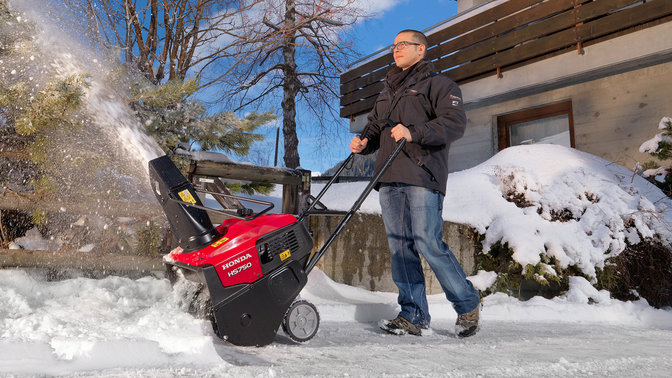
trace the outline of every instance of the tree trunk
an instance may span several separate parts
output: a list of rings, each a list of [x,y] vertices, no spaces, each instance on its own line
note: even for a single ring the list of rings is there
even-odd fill
[[[295,42],[296,38],[295,23],[295,0],[286,0],[285,26],[286,30],[286,34],[283,49],[284,66],[283,71],[284,77],[282,106],[283,114],[284,160],[286,168],[295,168],[299,167],[298,140],[296,129],[296,108],[295,99],[298,92],[299,86],[297,74],[297,65],[295,59]]]
[[[131,4],[130,5],[130,0],[124,0],[125,19],[126,23],[125,28],[125,62],[130,65],[133,60],[133,54],[132,49],[133,43],[132,24],[132,20],[130,8]]]

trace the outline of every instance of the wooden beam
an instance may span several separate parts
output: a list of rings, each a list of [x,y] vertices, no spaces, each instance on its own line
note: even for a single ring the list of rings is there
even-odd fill
[[[435,64],[438,71],[443,71],[466,63],[466,66],[484,57],[516,47],[517,48],[525,44],[573,27],[578,23],[587,22],[599,16],[635,3],[640,0],[614,0],[610,1],[594,2],[575,8],[566,3],[561,8],[567,10],[524,27],[498,36],[482,43],[463,49],[456,53],[438,60]],[[544,14],[536,14],[540,17]],[[558,46],[558,48],[567,46]]]
[[[505,50],[500,52],[444,72],[444,73],[458,82],[486,72],[494,71],[498,67],[506,67],[562,49],[569,47],[575,48],[577,41],[585,42],[627,28],[631,27],[672,14],[672,2],[653,1],[617,12],[550,35],[545,37],[530,41],[523,45],[512,49]],[[582,11],[585,17],[592,17],[590,3],[575,10]],[[601,4],[599,1],[594,4]]]
[[[0,267],[7,268],[43,268],[66,269],[76,269],[102,271],[162,271],[166,268],[161,257],[154,257],[137,255],[117,254],[101,254],[71,251],[53,251],[10,249],[0,249]]]
[[[341,108],[340,112],[340,116],[343,117],[355,116],[364,113],[369,112],[373,107],[375,103],[376,97],[370,97],[370,98],[357,102]]]
[[[376,83],[384,79],[391,66],[389,66],[382,69],[378,70],[367,75],[356,79],[345,84],[341,85],[340,90],[341,95],[345,95],[351,92],[359,90],[368,86]]]
[[[298,185],[302,184],[302,174],[296,170],[285,168],[256,166],[249,164],[243,164],[228,162],[224,162],[205,160],[200,160],[196,161],[192,160],[192,163],[189,169],[189,173],[195,175],[228,178],[247,181],[257,182]]]
[[[438,59],[446,55],[468,47],[510,31],[519,27],[565,10],[573,8],[576,0],[556,0],[542,3],[532,8],[526,9],[503,19],[498,19],[493,23],[487,26],[481,27],[455,38],[453,37],[448,39],[440,45],[428,51],[428,56],[433,60]]]
[[[631,32],[643,24],[651,24],[670,16],[671,1],[642,2],[638,0],[558,0],[552,1],[510,0],[428,36],[429,42],[428,56],[435,61],[436,68],[460,84],[471,80],[495,74],[497,70],[520,66],[551,57],[570,48],[589,46],[595,40],[624,34],[624,30]],[[380,82],[388,71],[381,66],[385,60],[381,57],[347,72],[341,78],[341,117],[350,117],[365,113],[370,110],[381,87]]]
[[[541,0],[509,0],[499,5],[486,10],[464,20],[449,26],[435,33],[428,36],[428,43],[432,46],[442,42],[450,40],[463,34],[468,31],[477,29],[492,23],[497,22],[513,15],[524,9],[543,1]]]
[[[394,63],[394,60],[391,52],[389,52],[384,55],[356,67],[351,70],[347,71],[341,75],[340,79],[340,83],[343,84],[347,83],[353,80],[384,67],[388,66]]]
[[[373,96],[377,96],[381,92],[384,87],[383,81],[379,81],[375,83],[355,92],[350,93],[343,96],[341,96],[340,103],[341,106],[345,106],[363,99]]]

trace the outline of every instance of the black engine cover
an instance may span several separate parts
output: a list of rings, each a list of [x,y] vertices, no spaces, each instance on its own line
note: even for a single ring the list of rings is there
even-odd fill
[[[261,346],[269,344],[275,339],[276,333],[283,319],[285,312],[306,284],[307,280],[307,275],[299,261],[293,260],[252,284],[223,288],[214,269],[207,269],[203,270],[211,295],[214,319],[218,336],[236,345],[247,346]],[[225,298],[218,303],[214,303],[218,298]]]

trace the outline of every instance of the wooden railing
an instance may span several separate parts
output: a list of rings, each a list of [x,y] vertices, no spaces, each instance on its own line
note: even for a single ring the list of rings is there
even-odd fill
[[[508,69],[515,68],[573,50],[582,55],[584,47],[665,22],[672,21],[672,0],[546,0],[510,0],[456,23],[428,36],[428,58],[433,61],[436,69],[461,84],[492,75],[501,75]],[[352,117],[370,111],[383,86],[382,81],[393,62],[391,52],[342,73],[340,80],[341,84],[340,117]]]
[[[268,167],[230,162],[214,159],[201,158],[197,160],[192,158],[188,171],[189,179],[197,189],[204,189],[216,192],[225,192],[226,190],[220,178],[239,180],[251,182],[281,184],[283,188],[282,206],[281,213],[300,214],[305,206],[305,197],[310,194],[310,171],[277,167]],[[220,223],[224,218],[215,213],[208,213],[215,223]],[[209,180],[204,182],[203,178]],[[220,202],[221,205],[226,206]]]

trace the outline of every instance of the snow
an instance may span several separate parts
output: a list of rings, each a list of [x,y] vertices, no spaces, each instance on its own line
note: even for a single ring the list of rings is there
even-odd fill
[[[474,287],[480,291],[484,291],[488,289],[491,285],[495,283],[497,277],[497,273],[491,271],[479,270],[475,276],[468,277],[472,283]]]
[[[395,317],[397,309],[395,293],[371,292],[333,282],[319,270],[313,270],[301,296],[317,305],[321,318],[320,330],[313,340],[301,345],[293,343],[280,332],[273,344],[261,348],[232,346],[217,338],[206,321],[192,317],[184,310],[179,287],[171,288],[169,281],[161,277],[93,279],[78,277],[55,282],[47,281],[39,270],[0,269],[0,375],[33,376],[55,375],[64,376],[159,377],[175,376],[212,377],[305,376],[570,376],[578,375],[662,376],[672,368],[672,310],[656,310],[643,302],[622,302],[610,299],[607,292],[597,292],[584,278],[573,279],[568,294],[551,300],[536,297],[524,303],[500,293],[486,297],[481,317],[481,331],[471,339],[457,339],[452,331],[455,313],[442,295],[429,296],[433,331],[426,336],[394,336],[381,333],[376,326],[378,319]],[[588,298],[597,302],[588,305]]]
[[[484,298],[479,334],[467,339],[456,339],[453,329],[456,313],[443,294],[428,296],[433,319],[431,331],[421,337],[384,335],[377,327],[377,321],[397,316],[396,293],[372,292],[334,282],[318,269],[312,271],[301,297],[317,305],[321,319],[320,331],[308,344],[295,344],[280,332],[273,344],[260,348],[232,346],[216,337],[207,321],[189,316],[183,299],[188,288],[178,283],[174,288],[161,274],[135,279],[113,276],[98,280],[77,276],[59,281],[49,281],[41,270],[0,269],[0,375],[35,376],[53,375],[66,376],[155,377],[178,376],[206,377],[311,376],[587,376],[667,376],[672,369],[672,309],[654,309],[644,300],[624,302],[610,298],[609,292],[596,290],[584,277],[570,277],[570,291],[553,299],[536,297],[524,302],[499,292]],[[546,250],[560,261],[575,263],[590,272],[627,241],[655,233],[669,241],[672,203],[655,187],[621,167],[591,155],[562,146],[532,145],[509,148],[473,169],[451,174],[444,206],[444,219],[470,224],[485,235],[484,245],[500,238],[516,248],[516,259],[534,264]],[[322,201],[332,209],[347,210],[367,183],[334,184]],[[469,279],[482,291],[493,283],[497,274],[481,270]],[[35,249],[44,241],[36,230],[16,242]],[[380,213],[376,191],[362,205],[362,212]],[[527,206],[522,208],[506,200],[506,193],[515,188]],[[568,208],[569,221],[552,220],[552,210]],[[316,194],[323,185],[312,185]],[[279,185],[271,195],[280,196]]]
[[[672,143],[672,138],[663,134],[665,133],[663,132],[657,134],[652,138],[642,143],[639,148],[639,153],[654,153],[658,151],[660,142]],[[659,123],[658,128],[660,130],[664,130],[668,129],[672,130],[672,118],[668,117],[662,117]]]
[[[611,299],[608,292],[596,290],[586,278],[570,277],[570,291],[550,300],[538,296],[523,302],[499,292],[484,298],[480,332],[470,339],[456,339],[453,329],[456,314],[442,293],[429,297],[433,331],[422,337],[387,335],[378,330],[377,321],[397,316],[396,293],[371,292],[333,282],[319,270],[313,270],[301,297],[314,303],[320,312],[322,324],[316,338],[299,346],[280,333],[273,344],[259,348],[236,347],[217,338],[208,322],[189,316],[182,299],[187,289],[157,275],[136,279],[113,276],[98,280],[80,277],[50,282],[41,270],[0,269],[0,375],[37,376],[45,375],[151,377],[180,376],[436,376],[574,376],[578,375],[663,376],[672,371],[672,309],[654,309],[643,300],[627,302]],[[535,264],[545,252],[565,264],[577,264],[586,272],[593,272],[606,258],[619,252],[626,241],[655,234],[669,242],[672,222],[672,204],[656,187],[625,169],[595,156],[562,146],[534,145],[508,148],[475,168],[450,174],[443,215],[446,220],[469,224],[485,235],[484,246],[503,239],[516,249],[516,260]],[[347,210],[367,183],[335,184],[322,200],[331,209]],[[13,243],[33,249],[50,248],[36,230]],[[482,290],[495,281],[496,272],[480,271],[469,279]],[[362,212],[380,213],[376,191],[362,204]],[[526,206],[519,207],[505,198],[514,189]],[[553,220],[553,212],[567,208],[568,220]],[[312,185],[316,196],[322,185]],[[281,192],[279,186],[272,193],[277,197]]]
[[[16,239],[10,244],[9,248],[12,249],[41,250],[58,250],[63,244],[61,240],[47,240],[43,238],[38,229],[35,227],[27,231],[25,235]]]
[[[640,153],[648,153],[652,154],[661,153],[662,150],[665,144],[672,144],[672,118],[668,117],[662,117],[659,123],[658,128],[659,130],[663,130],[663,132],[657,134],[652,138],[642,143],[639,148]],[[642,174],[644,177],[653,178],[659,182],[663,183],[671,172],[672,174],[672,167],[668,166],[662,166],[657,168],[645,170]]]

